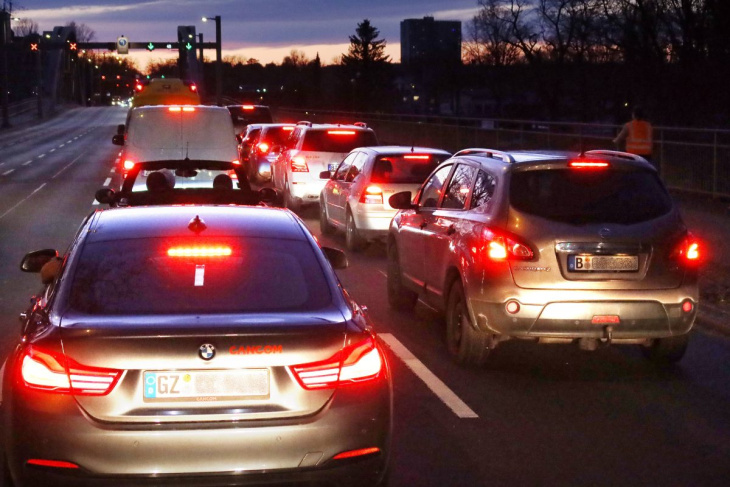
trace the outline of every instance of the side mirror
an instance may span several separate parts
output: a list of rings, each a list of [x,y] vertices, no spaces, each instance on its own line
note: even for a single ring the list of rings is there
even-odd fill
[[[319,173],[319,178],[322,179],[329,179],[332,177],[332,173],[328,170],[326,170]]]
[[[273,188],[265,187],[258,190],[259,198],[261,202],[268,204],[272,204],[276,202],[277,198],[277,193]]]
[[[124,144],[124,135],[122,134],[117,134],[112,137],[112,143],[115,145],[123,146]]]
[[[405,210],[410,209],[414,209],[418,207],[415,205],[411,202],[412,198],[412,195],[410,191],[406,191],[393,194],[388,200],[389,204],[392,208]]]
[[[59,256],[58,251],[54,249],[43,249],[27,253],[22,260],[20,266],[21,271],[25,272],[36,273],[40,272],[42,267],[50,260]]]
[[[117,134],[120,135],[124,135],[126,128],[124,124],[119,124],[117,127]]]
[[[103,187],[96,191],[95,196],[96,201],[102,204],[107,204],[111,205],[113,203],[115,194],[114,190],[108,187]]]
[[[348,262],[346,254],[342,250],[334,248],[328,247],[321,247],[321,249],[328,260],[334,269],[344,269],[348,267]]]

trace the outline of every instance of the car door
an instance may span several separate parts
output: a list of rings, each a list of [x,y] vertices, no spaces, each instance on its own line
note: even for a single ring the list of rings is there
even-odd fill
[[[436,170],[421,187],[416,200],[417,209],[403,211],[400,216],[400,224],[398,238],[398,249],[402,278],[412,286],[420,289],[424,288],[426,275],[424,267],[431,264],[426,261],[425,253],[426,249],[425,241],[427,234],[425,228],[433,213],[437,208],[445,188],[445,184],[452,169],[453,164],[447,164]]]
[[[424,265],[426,294],[426,300],[434,306],[444,306],[446,297],[443,290],[447,269],[450,263],[458,257],[459,248],[458,243],[462,232],[468,232],[469,221],[464,218],[467,211],[467,202],[476,178],[477,168],[466,164],[459,164],[455,168],[437,208],[425,217],[424,236],[426,265]]]
[[[348,204],[355,188],[356,180],[363,172],[366,164],[369,158],[368,154],[364,152],[358,152],[342,183],[342,189],[340,193],[340,201],[343,212],[343,218],[345,218],[347,210]]]
[[[326,187],[326,207],[328,219],[333,223],[338,226],[344,225],[345,219],[345,213],[343,205],[344,200],[341,195],[346,177],[354,161],[358,155],[356,151],[347,156],[337,168],[333,177]]]

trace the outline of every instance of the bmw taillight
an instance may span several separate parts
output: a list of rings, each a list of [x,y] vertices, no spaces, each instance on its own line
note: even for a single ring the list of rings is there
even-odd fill
[[[76,395],[107,395],[114,387],[122,374],[122,370],[85,366],[65,357],[59,353],[44,350],[31,346],[26,349],[22,358],[21,373],[25,385],[30,388],[57,393],[72,393]]]
[[[485,228],[482,234],[486,256],[493,261],[520,260],[531,260],[534,256],[532,249],[526,244],[521,242],[514,237]]]
[[[383,193],[381,188],[374,185],[369,185],[364,191],[360,199],[360,202],[368,204],[383,204]]]
[[[672,254],[673,258],[683,265],[688,266],[698,265],[701,261],[703,256],[700,243],[691,233],[687,233],[674,248]]]
[[[373,338],[369,337],[362,341],[344,348],[326,360],[289,367],[295,378],[303,388],[309,390],[333,388],[341,386],[363,383],[378,378],[383,370],[383,358]]]

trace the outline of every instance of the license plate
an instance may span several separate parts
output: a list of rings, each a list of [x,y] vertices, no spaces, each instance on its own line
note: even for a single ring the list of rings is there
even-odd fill
[[[638,270],[638,256],[605,256],[585,255],[582,254],[578,255],[568,255],[568,267],[570,271],[577,272],[634,272]]]
[[[333,173],[334,173],[339,165],[339,162],[334,162],[336,163],[329,163],[328,166],[328,170]]]
[[[268,369],[245,369],[241,370],[183,371],[144,371],[144,401],[212,401],[239,399],[255,399],[268,398],[270,390],[270,378]]]

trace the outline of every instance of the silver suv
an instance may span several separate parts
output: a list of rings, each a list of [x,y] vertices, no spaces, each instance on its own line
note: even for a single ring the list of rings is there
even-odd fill
[[[440,165],[424,182],[412,203],[409,191],[392,195],[389,205],[400,210],[391,222],[388,239],[388,295],[391,306],[401,310],[413,309],[418,298],[446,313],[446,341],[448,350],[458,363],[481,365],[499,342],[511,338],[531,339],[541,343],[577,342],[583,349],[592,350],[603,344],[638,344],[647,357],[659,363],[679,362],[686,350],[689,332],[696,318],[698,298],[697,271],[701,250],[684,225],[678,209],[653,168],[644,158],[616,151],[589,151],[584,154],[507,152],[485,149],[466,149]]]

